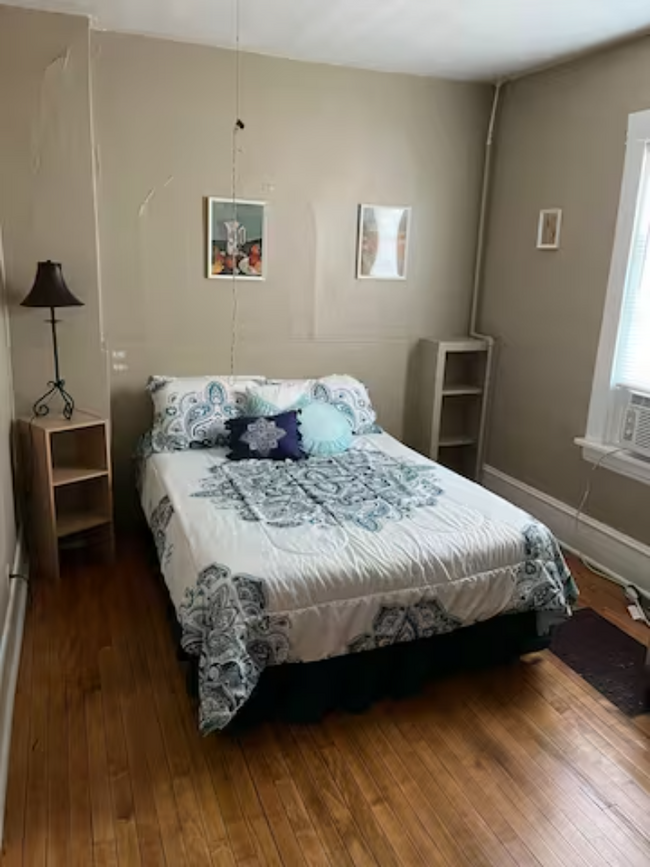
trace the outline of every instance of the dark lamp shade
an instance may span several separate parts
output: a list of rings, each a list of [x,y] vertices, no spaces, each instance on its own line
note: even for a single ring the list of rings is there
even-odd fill
[[[39,262],[36,277],[32,288],[28,296],[21,302],[21,306],[39,308],[51,308],[60,307],[83,306],[83,302],[76,298],[69,290],[62,273],[61,264],[49,261]]]

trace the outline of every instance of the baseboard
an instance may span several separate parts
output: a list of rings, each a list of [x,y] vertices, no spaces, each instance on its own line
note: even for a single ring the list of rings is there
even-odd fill
[[[27,598],[27,564],[22,541],[18,541],[14,563],[13,574],[23,576],[11,579],[9,601],[4,624],[0,633],[0,848],[3,841],[6,794],[14,703],[17,682]]]
[[[549,527],[566,549],[588,560],[618,583],[625,584],[632,583],[650,594],[650,547],[586,515],[581,515],[578,522],[576,509],[489,466],[484,466],[483,483],[485,487],[524,510]]]

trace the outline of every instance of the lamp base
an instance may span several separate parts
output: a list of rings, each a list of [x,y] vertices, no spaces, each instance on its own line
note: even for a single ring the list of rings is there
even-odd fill
[[[58,379],[48,383],[49,388],[47,392],[33,404],[33,412],[34,416],[42,418],[48,415],[50,411],[49,402],[58,393],[64,402],[63,415],[65,419],[70,420],[73,414],[75,406],[74,400],[66,390],[64,380]]]

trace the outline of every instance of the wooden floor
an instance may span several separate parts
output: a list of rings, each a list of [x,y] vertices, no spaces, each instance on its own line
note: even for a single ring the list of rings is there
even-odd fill
[[[548,652],[512,667],[446,681],[414,700],[380,706],[361,716],[336,716],[315,727],[268,726],[236,740],[225,736],[199,737],[168,629],[163,595],[144,554],[129,548],[113,570],[74,567],[57,585],[35,585],[28,614],[16,707],[2,865],[169,865],[286,865],[561,865],[647,867],[650,863],[650,738]]]

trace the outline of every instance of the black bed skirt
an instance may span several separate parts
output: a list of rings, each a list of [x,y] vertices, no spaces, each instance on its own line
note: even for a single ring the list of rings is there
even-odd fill
[[[288,664],[270,667],[264,671],[253,694],[226,730],[233,732],[264,721],[279,720],[294,723],[314,723],[335,709],[359,714],[379,699],[397,699],[416,694],[430,681],[463,671],[482,669],[511,662],[524,654],[545,649],[550,645],[550,636],[540,637],[537,633],[537,619],[534,611],[520,614],[505,615],[439,636],[310,663]],[[180,647],[180,630],[170,601],[170,618],[177,643],[179,659],[187,666],[188,691],[192,697],[198,697],[198,659],[185,654]]]

